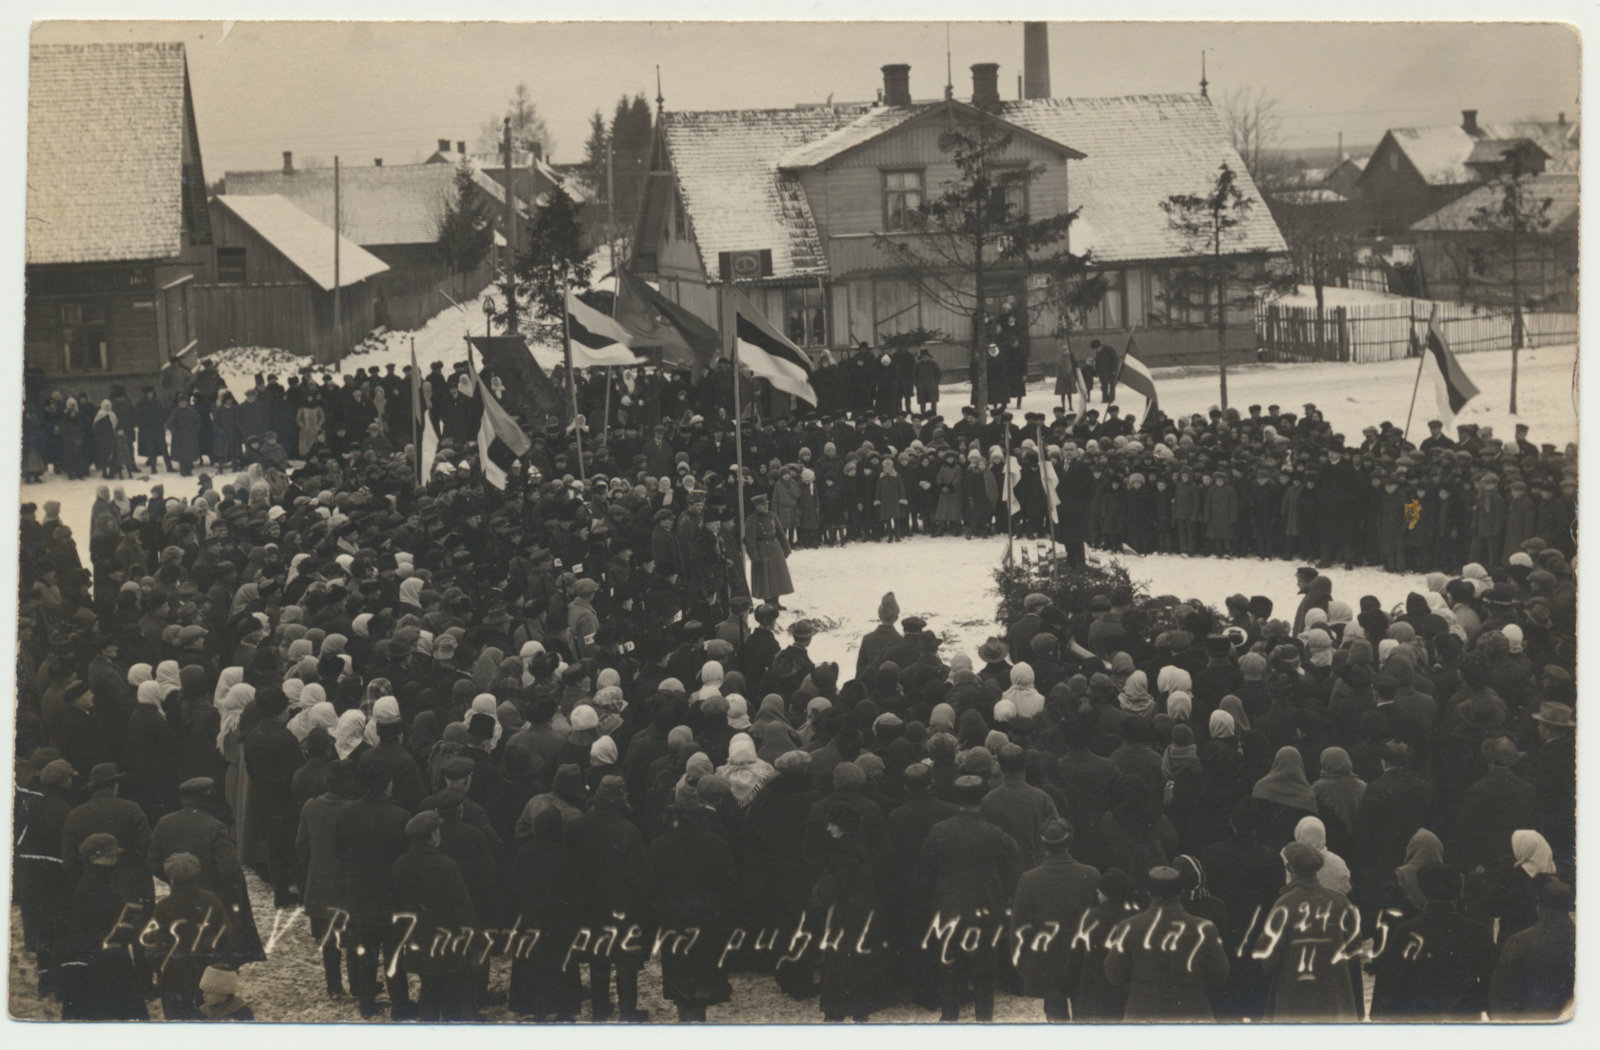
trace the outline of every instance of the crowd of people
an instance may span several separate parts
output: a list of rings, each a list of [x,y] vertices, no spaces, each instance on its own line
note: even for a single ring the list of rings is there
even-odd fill
[[[102,491],[91,512],[88,567],[55,505],[21,507],[16,888],[41,987],[69,1018],[142,1018],[158,993],[164,1018],[248,1018],[237,971],[265,958],[244,872],[259,872],[279,908],[303,907],[319,945],[327,990],[369,1017],[467,1020],[492,1003],[528,1019],[645,1019],[638,983],[648,973],[685,1022],[738,1014],[729,974],[760,971],[829,1020],[863,1019],[896,1003],[988,1021],[998,988],[1041,999],[1049,1020],[1358,1020],[1370,975],[1373,1019],[1551,1019],[1572,991],[1576,696],[1575,451],[1501,443],[1481,430],[1411,448],[1387,425],[1351,449],[1317,415],[1251,411],[1132,424],[1116,414],[943,422],[900,409],[748,425],[745,552],[740,549],[732,431],[724,415],[623,403],[600,446],[541,431],[502,491],[487,485],[473,447],[475,401],[449,376],[429,398],[439,447],[418,485],[407,378],[372,371],[311,391],[327,412],[311,443],[288,391],[246,392],[284,456],[219,451],[185,493]],[[782,618],[790,547],[935,530],[1049,532],[1050,482],[1067,565],[1081,563],[1084,544],[1300,558],[1301,606],[1290,615],[1262,597],[1227,596],[1221,607],[1113,588],[1069,609],[1040,592],[975,654],[949,651],[936,631],[885,595],[852,675],[807,654],[816,623]],[[1336,565],[1368,561],[1436,572],[1399,607],[1339,591]],[[1172,526],[1140,498],[1171,486]],[[947,505],[949,474],[962,474],[960,514]],[[495,956],[510,957],[509,983],[488,980]],[[1177,515],[1206,482],[1200,518]]]

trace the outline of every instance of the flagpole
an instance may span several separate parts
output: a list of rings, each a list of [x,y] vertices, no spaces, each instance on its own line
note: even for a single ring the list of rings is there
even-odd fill
[[[1044,496],[1044,501],[1046,512],[1046,520],[1051,546],[1051,557],[1053,563],[1056,555],[1055,519],[1057,515],[1057,509],[1051,505],[1052,493],[1046,489]],[[1045,469],[1049,463],[1048,455],[1043,435],[1043,423],[1036,422],[1036,439],[1039,447],[1040,465],[1040,476],[1041,486],[1049,479]]]
[[[580,482],[586,480],[581,430],[579,421],[574,368],[571,348],[570,325],[570,308],[564,304],[563,309],[564,360],[574,438],[576,443],[578,473]],[[569,287],[567,295],[572,295]]]
[[[607,445],[612,384],[612,369],[609,365],[604,368],[605,378],[605,384],[604,409],[602,423],[602,436],[600,440],[601,445]]]
[[[1426,336],[1419,346],[1419,362],[1410,403],[1408,410],[1407,420],[1403,437],[1403,441],[1409,441],[1409,430],[1414,412],[1415,401],[1420,385],[1420,379],[1427,356]],[[1437,313],[1437,304],[1435,304],[1430,313],[1429,323],[1430,331]],[[1409,334],[1411,338],[1415,338],[1414,325]]]
[[[736,480],[737,516],[740,556],[742,569],[745,546],[745,526],[744,469],[742,449],[742,415],[740,391],[741,384],[739,353],[739,342],[736,322],[735,335],[732,346],[733,395],[736,462]],[[737,298],[735,302],[736,320],[738,315]]]
[[[1006,419],[1006,413],[1002,411],[1001,417],[1004,439],[1004,453],[1003,474],[1004,482],[1002,496],[1006,514],[1007,536],[1006,563],[1010,565],[1013,561],[1013,546],[1014,542],[1012,500],[1016,489],[1010,473],[1011,459],[1010,423]]]

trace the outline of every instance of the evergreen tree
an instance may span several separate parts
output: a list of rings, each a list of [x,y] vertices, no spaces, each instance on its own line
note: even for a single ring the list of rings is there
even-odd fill
[[[516,297],[520,305],[517,318],[519,330],[543,341],[559,341],[563,318],[565,294],[569,287],[581,292],[589,288],[593,264],[584,245],[584,236],[578,204],[558,186],[550,192],[547,204],[538,210],[523,231],[524,249],[518,252],[513,271]],[[492,319],[503,326],[508,319],[502,311]]]
[[[481,205],[471,167],[464,161],[456,167],[452,190],[447,193],[442,201],[436,244],[441,258],[454,274],[464,274],[476,269],[487,255],[493,245],[493,228]]]

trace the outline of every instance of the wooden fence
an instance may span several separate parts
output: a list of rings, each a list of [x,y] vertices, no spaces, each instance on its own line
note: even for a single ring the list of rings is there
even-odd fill
[[[1320,323],[1314,307],[1266,303],[1257,310],[1256,333],[1263,359],[1282,361],[1335,361],[1366,363],[1401,359],[1413,354],[1412,334],[1421,337],[1436,309],[1436,323],[1453,351],[1460,353],[1511,349],[1512,343],[1512,316],[1508,311],[1424,300],[1400,299],[1367,305],[1327,307]],[[1576,342],[1579,334],[1576,313],[1524,313],[1524,346],[1530,348]]]

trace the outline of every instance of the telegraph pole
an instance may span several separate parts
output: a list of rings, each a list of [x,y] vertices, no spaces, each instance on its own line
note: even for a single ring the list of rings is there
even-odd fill
[[[337,154],[334,159],[334,286],[333,295],[333,344],[330,355],[337,364],[342,358],[342,334],[340,262],[341,235],[340,160]]]

